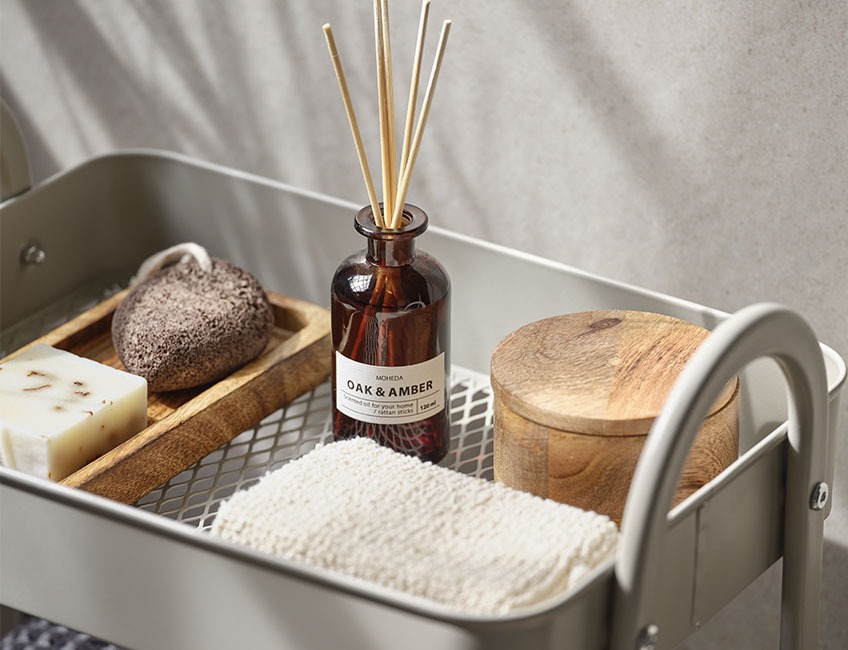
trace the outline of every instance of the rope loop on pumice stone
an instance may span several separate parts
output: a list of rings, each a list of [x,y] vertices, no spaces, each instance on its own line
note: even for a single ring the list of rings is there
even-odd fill
[[[140,266],[136,274],[130,281],[129,287],[132,288],[140,284],[169,264],[189,261],[192,257],[204,272],[210,272],[212,268],[212,261],[205,248],[195,243],[188,242],[175,245],[156,253],[145,260]]]

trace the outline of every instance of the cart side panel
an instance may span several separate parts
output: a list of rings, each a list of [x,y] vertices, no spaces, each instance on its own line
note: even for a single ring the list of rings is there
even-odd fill
[[[663,641],[667,644],[671,639],[675,643],[682,641],[693,632],[692,622],[693,598],[696,586],[697,520],[695,513],[690,513],[670,523],[664,542],[663,552],[664,562],[661,568],[661,593],[655,594],[663,615],[663,621],[656,621],[660,628]]]
[[[746,464],[743,471],[731,469],[704,495],[699,513],[697,570],[694,615],[697,622],[702,623],[708,620],[782,556],[783,551],[784,499],[787,445],[784,427],[779,433],[773,434],[765,444],[751,453],[756,456],[756,460]]]
[[[2,247],[0,266],[1,326],[6,327],[59,300],[69,292],[87,284],[125,280],[136,267],[143,253],[161,248],[163,242],[149,208],[149,195],[137,175],[127,174],[124,166],[111,159],[99,159],[83,165],[5,203],[0,210],[0,240]],[[43,261],[24,263],[21,258],[24,248],[35,244],[43,253]]]
[[[499,619],[424,615],[379,601],[394,595],[367,594],[372,587],[341,578],[324,581],[286,569],[275,560],[210,538],[208,534],[137,512],[127,516],[125,507],[66,489],[45,491],[39,480],[2,474],[3,508],[0,601],[13,608],[40,616],[136,650],[157,650],[163,648],[197,648],[229,650],[238,647],[302,650],[345,647],[354,650],[406,649],[475,650],[510,650],[518,646],[550,650],[567,647],[595,650],[605,649],[612,568],[597,575],[579,594],[543,614]]]
[[[366,650],[395,647],[462,649],[478,648],[477,642],[468,631],[347,594],[239,559],[231,554],[216,552],[146,528],[129,525],[98,513],[6,485],[3,496],[2,557],[0,599],[6,604],[139,650],[170,648],[230,649],[240,647],[302,650],[306,648],[348,648]]]

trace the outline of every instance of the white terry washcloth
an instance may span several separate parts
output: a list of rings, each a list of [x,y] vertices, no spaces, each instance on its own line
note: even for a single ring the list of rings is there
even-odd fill
[[[396,453],[364,437],[325,445],[264,476],[255,486],[234,495],[220,507],[212,528],[212,534],[268,553],[354,577],[435,601],[470,614],[501,615],[542,601],[572,588],[587,573],[613,555],[618,535],[616,525],[605,516],[564,505]]]

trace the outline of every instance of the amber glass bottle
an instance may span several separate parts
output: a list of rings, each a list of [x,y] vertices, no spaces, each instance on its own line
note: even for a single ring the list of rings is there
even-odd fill
[[[407,204],[403,213],[403,223],[397,230],[376,227],[370,205],[359,211],[355,218],[355,229],[366,238],[366,248],[343,261],[334,275],[331,292],[332,332],[334,350],[333,369],[333,402],[334,436],[337,440],[363,435],[403,453],[438,463],[448,450],[450,431],[449,402],[450,280],[440,263],[425,252],[416,251],[415,239],[427,229],[428,217],[420,208]]]

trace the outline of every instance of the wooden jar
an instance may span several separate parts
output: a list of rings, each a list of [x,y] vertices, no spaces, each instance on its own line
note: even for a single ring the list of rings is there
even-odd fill
[[[651,313],[628,311],[598,311],[569,314],[534,322],[511,333],[500,342],[491,358],[491,379],[494,395],[494,478],[509,486],[606,515],[620,523],[628,490],[642,445],[675,380],[708,331],[686,321]],[[738,456],[738,378],[727,384],[704,422],[688,458],[674,501],[679,503],[733,462]]]

